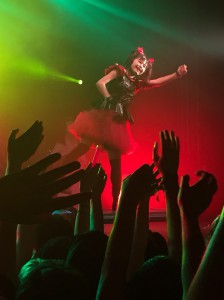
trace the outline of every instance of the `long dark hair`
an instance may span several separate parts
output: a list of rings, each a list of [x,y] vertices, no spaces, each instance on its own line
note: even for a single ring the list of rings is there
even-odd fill
[[[140,58],[146,61],[147,62],[147,66],[145,72],[137,77],[139,78],[137,79],[147,82],[150,80],[152,73],[152,67],[154,60],[155,59],[151,58],[148,59],[144,53],[144,49],[142,47],[138,47],[136,50],[132,51],[126,60],[124,66],[127,70],[127,71],[131,72],[131,66],[135,58]]]

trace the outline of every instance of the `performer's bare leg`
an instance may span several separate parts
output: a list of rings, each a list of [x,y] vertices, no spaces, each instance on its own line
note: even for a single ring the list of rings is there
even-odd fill
[[[111,181],[112,189],[112,195],[113,199],[112,208],[113,211],[116,211],[118,201],[120,193],[121,185],[122,174],[121,173],[121,156],[120,152],[116,151],[108,151],[108,153],[111,169],[110,177]]]

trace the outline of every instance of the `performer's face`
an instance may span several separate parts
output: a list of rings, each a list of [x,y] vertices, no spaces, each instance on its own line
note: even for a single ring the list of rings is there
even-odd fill
[[[147,61],[144,59],[140,57],[136,58],[135,58],[132,63],[131,67],[132,71],[138,75],[142,75],[145,71],[147,66]]]

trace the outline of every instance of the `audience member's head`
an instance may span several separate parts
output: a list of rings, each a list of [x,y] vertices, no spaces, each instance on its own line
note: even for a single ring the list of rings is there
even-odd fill
[[[73,237],[73,228],[69,222],[65,220],[62,216],[58,215],[53,215],[46,219],[45,221],[38,225],[36,235],[35,250],[37,251],[50,239],[61,236]]]
[[[15,287],[12,281],[4,275],[0,273],[0,299],[5,300],[14,300],[15,298]]]
[[[166,239],[158,232],[154,232],[150,230],[149,229],[148,236],[148,240],[145,252],[145,261],[156,256],[161,255],[168,256],[168,247]]]
[[[182,300],[182,292],[181,271],[180,267],[172,260],[166,256],[157,256],[145,262],[139,269],[133,277],[129,282],[127,291],[129,300],[141,300],[146,299],[147,294],[147,299],[154,300]]]
[[[106,248],[108,239],[108,236],[103,233],[99,231],[90,231],[85,233],[79,234],[75,236],[74,241],[69,251],[66,261],[68,265],[81,272],[85,277],[88,281],[88,285],[92,295],[94,300],[95,298],[96,291],[98,283],[100,276],[101,269],[104,258]]]
[[[25,264],[21,270],[19,277],[19,282],[16,295],[16,300],[48,300],[50,299],[59,300],[63,299],[68,300],[89,300],[88,292],[88,288],[85,280],[83,276],[76,270],[67,266],[65,266],[63,262],[58,260],[46,260],[34,259]]]
[[[54,259],[65,260],[67,256],[68,252],[73,240],[72,237],[66,236],[60,236],[50,239],[37,251],[36,252],[33,257],[35,258],[46,259]]]

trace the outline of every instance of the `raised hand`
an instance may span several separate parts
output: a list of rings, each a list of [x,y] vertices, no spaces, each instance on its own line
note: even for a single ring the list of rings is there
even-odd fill
[[[51,212],[54,210],[72,206],[85,199],[89,200],[91,196],[91,193],[84,193],[63,197],[55,197],[58,193],[66,189],[80,180],[83,174],[83,170],[75,171],[80,168],[80,164],[76,162],[60,167],[44,173],[42,173],[45,169],[61,158],[59,152],[46,157],[30,167],[11,175],[8,175],[0,179],[0,219],[20,223],[29,222],[34,217],[47,212]]]
[[[101,197],[107,180],[107,176],[105,173],[104,169],[100,166],[99,167],[95,184],[92,190],[92,194],[93,194],[91,205],[90,222],[90,230],[98,230],[102,232],[104,232],[104,222],[102,205],[102,201]]]
[[[167,235],[169,247],[169,256],[179,263],[181,260],[181,228],[179,208],[177,202],[177,197],[179,188],[178,177],[179,157],[180,147],[179,142],[179,138],[175,135],[173,131],[164,130],[160,132],[161,154],[159,157],[158,150],[158,143],[155,143],[153,151],[153,160],[157,168],[162,176],[162,182],[160,186],[165,192],[166,206],[167,230]]]
[[[178,202],[179,206],[183,211],[187,217],[197,217],[207,209],[210,204],[212,200],[213,196],[217,190],[217,182],[215,176],[207,172],[203,171],[198,171],[197,174],[200,178],[194,185],[190,186],[189,183],[190,177],[187,175],[183,176],[179,193],[178,198]]]
[[[93,193],[93,198],[101,197],[101,195],[103,192],[106,184],[107,178],[107,176],[104,169],[100,166],[98,171],[96,181],[92,191]]]
[[[128,176],[123,180],[122,187],[121,197],[123,198],[124,197],[128,199],[128,201],[134,201],[136,205],[137,204],[142,200],[154,194],[158,189],[158,182],[161,180],[156,178],[159,173],[158,171],[154,172],[153,173],[154,164],[150,165],[144,164],[132,174]]]
[[[90,163],[85,170],[81,180],[80,183],[80,190],[81,192],[92,191],[97,181],[98,171],[99,173],[100,168],[100,164],[95,164],[93,167],[91,163]]]
[[[98,294],[96,299],[124,299],[125,297],[124,292],[126,287],[128,267],[131,253],[136,215],[136,209],[139,203],[154,192],[155,188],[154,184],[158,182],[156,178],[159,172],[153,172],[154,165],[150,165],[144,164],[133,173],[130,175],[123,181],[120,201],[114,222],[113,229],[108,240],[105,258],[101,271],[101,276],[98,289]]]
[[[185,299],[190,285],[194,281],[195,275],[198,269],[205,250],[205,244],[203,235],[200,228],[199,220],[199,216],[207,209],[211,202],[214,194],[217,190],[217,185],[216,178],[211,174],[204,171],[200,171],[196,173],[200,178],[194,185],[190,186],[189,183],[190,177],[186,175],[182,177],[181,184],[178,196],[178,205],[179,205],[182,223],[182,243],[183,247],[182,266],[183,297]]]
[[[84,173],[80,182],[80,190],[81,192],[92,191],[94,196],[100,196],[102,193],[104,189],[106,183],[107,177],[104,170],[99,163],[95,164],[93,167],[91,162],[85,170]]]
[[[162,176],[164,177],[172,175],[176,175],[178,171],[179,161],[179,154],[180,150],[179,139],[174,133],[173,131],[172,131],[165,130],[160,132],[161,151],[161,155],[159,157],[158,150],[158,145],[157,141],[154,145],[153,152],[153,160],[155,165],[158,169]]]
[[[16,138],[17,135],[20,129],[16,129],[12,131],[9,137],[8,142],[8,164],[13,166],[17,165],[21,167],[22,163],[23,163],[29,159],[36,151],[38,147],[42,141],[44,137],[43,132],[43,127],[42,122],[38,121],[35,121],[33,125],[25,132],[23,134]]]

